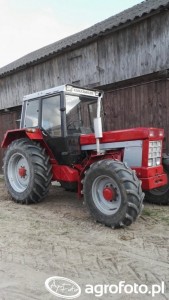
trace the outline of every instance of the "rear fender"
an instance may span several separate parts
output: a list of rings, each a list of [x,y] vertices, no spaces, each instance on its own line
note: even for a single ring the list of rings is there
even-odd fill
[[[56,161],[53,154],[48,146],[45,141],[42,133],[40,129],[38,128],[23,128],[25,129],[20,129],[10,130],[5,133],[4,138],[1,144],[1,148],[6,148],[14,141],[23,138],[28,138],[28,139],[37,141],[41,144],[43,148],[45,148],[48,155],[49,155],[50,159],[53,159],[56,163]]]
[[[29,138],[31,140],[39,140],[37,141],[43,140],[43,136],[41,131],[38,129],[37,128],[35,132],[30,132],[34,130],[32,129],[28,129],[24,128],[26,129],[20,129],[10,130],[5,133],[4,138],[1,144],[2,149],[3,148],[7,148],[9,144],[15,140],[23,138]]]

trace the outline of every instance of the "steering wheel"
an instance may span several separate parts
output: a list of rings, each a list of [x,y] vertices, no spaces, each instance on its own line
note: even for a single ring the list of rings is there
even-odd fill
[[[70,121],[67,125],[67,129],[76,129],[76,131],[79,127],[79,121]],[[76,126],[77,123],[78,126]]]
[[[42,132],[42,134],[43,134],[48,137],[50,137],[50,135],[47,130],[46,131],[43,127],[39,127]]]

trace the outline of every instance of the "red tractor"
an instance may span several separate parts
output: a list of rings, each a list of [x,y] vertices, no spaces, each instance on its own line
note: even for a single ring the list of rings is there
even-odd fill
[[[51,181],[58,181],[64,189],[77,191],[79,196],[83,196],[86,203],[94,219],[108,226],[117,227],[130,225],[138,216],[141,212],[144,195],[142,188],[151,200],[152,191],[158,191],[168,183],[167,176],[163,170],[162,161],[162,147],[164,135],[163,129],[151,128],[137,128],[125,130],[102,132],[102,119],[106,117],[103,112],[101,100],[103,96],[103,92],[66,85],[64,85],[25,96],[23,103],[20,129],[7,132],[2,143],[2,148],[7,148],[4,159],[4,174],[6,186],[14,201],[24,204],[36,203],[40,201],[47,195]]]

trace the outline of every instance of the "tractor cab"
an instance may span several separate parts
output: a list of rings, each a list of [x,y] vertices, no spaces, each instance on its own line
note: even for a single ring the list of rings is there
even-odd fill
[[[32,94],[25,96],[23,100],[24,100],[21,119],[21,128],[40,128],[44,136],[46,142],[52,151],[59,164],[71,165],[73,163],[77,163],[80,155],[81,155],[80,142],[80,136],[85,134],[94,133],[94,122],[99,116],[100,127],[102,127],[101,116],[103,116],[103,111],[100,103],[103,93],[99,91],[80,88],[70,85],[65,85],[53,88]]]

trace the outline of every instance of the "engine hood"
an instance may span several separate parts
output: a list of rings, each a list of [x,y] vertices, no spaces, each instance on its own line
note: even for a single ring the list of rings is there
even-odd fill
[[[100,143],[120,142],[125,141],[129,141],[140,140],[149,139],[151,140],[159,138],[158,139],[160,140],[164,138],[164,131],[163,129],[155,128],[150,128],[138,127],[140,128],[135,128],[122,130],[112,131],[103,132],[103,136],[100,140]],[[80,145],[85,145],[94,144],[96,143],[96,139],[94,134],[85,134],[80,136]]]

